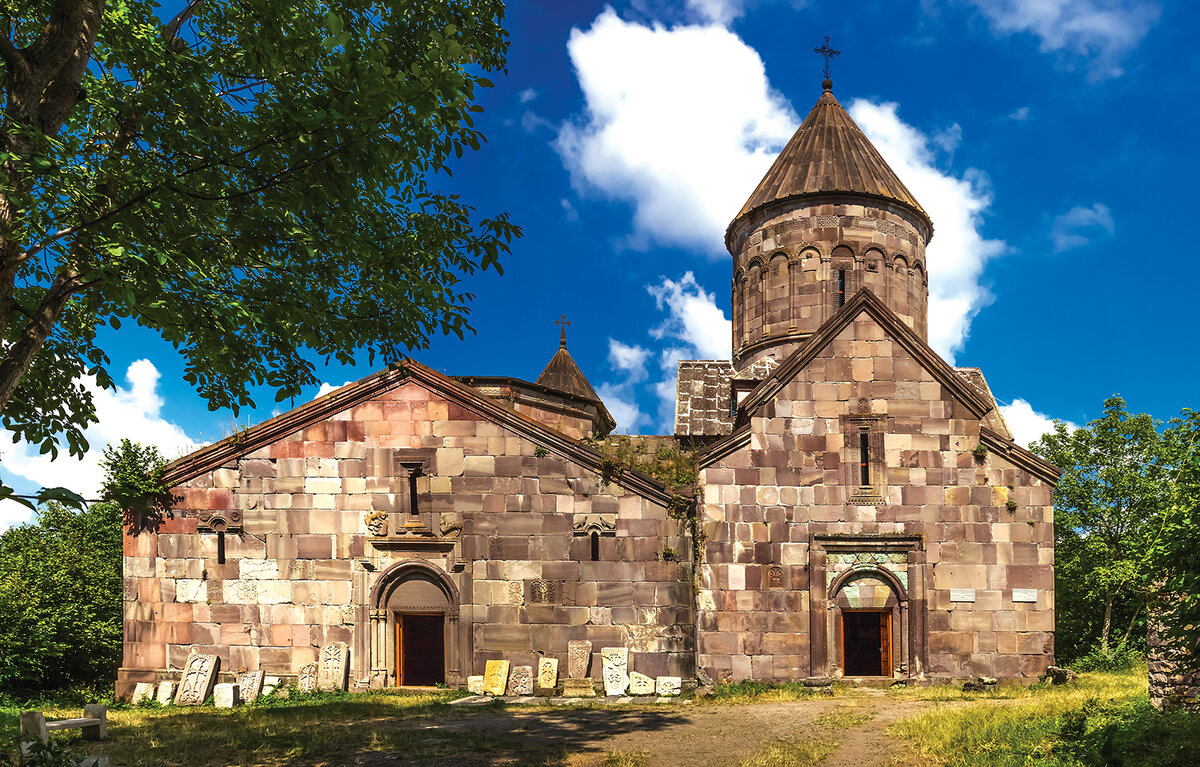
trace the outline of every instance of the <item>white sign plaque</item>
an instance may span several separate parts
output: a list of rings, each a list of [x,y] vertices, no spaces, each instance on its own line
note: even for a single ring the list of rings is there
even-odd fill
[[[1037,589],[1012,589],[1012,602],[1018,602],[1037,603]]]
[[[950,589],[950,602],[970,602],[972,603],[976,601],[975,590],[973,589]]]

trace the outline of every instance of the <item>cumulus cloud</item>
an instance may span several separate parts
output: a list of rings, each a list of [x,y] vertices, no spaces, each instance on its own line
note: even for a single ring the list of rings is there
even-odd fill
[[[660,323],[648,331],[649,336],[661,344],[656,351],[610,338],[609,363],[618,380],[601,385],[599,393],[622,428],[632,431],[643,425],[652,425],[652,418],[638,408],[639,383],[650,378],[646,388],[658,403],[657,427],[663,433],[673,433],[678,361],[686,359],[727,359],[730,351],[731,322],[717,305],[714,294],[706,292],[690,270],[677,280],[662,277],[658,283],[647,286],[647,293],[655,299],[656,308],[666,315]],[[651,375],[652,359],[657,363],[657,371]],[[626,414],[625,421],[617,414],[619,409]]]
[[[1030,403],[1023,399],[1016,399],[1012,404],[1000,406],[1000,411],[1014,436],[1014,440],[1019,444],[1026,447],[1046,433],[1054,431],[1054,419],[1033,409]],[[1067,429],[1073,430],[1079,427],[1075,424],[1066,420]]]
[[[351,381],[347,381],[341,384],[335,384],[327,382],[322,382],[317,392],[314,397],[314,400],[352,383]]]
[[[1028,120],[1031,112],[1030,107],[1026,106],[1022,106],[1007,115],[1007,119],[1018,122],[1023,122]]]
[[[518,93],[518,101],[523,104],[536,100],[539,94],[537,90],[531,87],[528,87]]]
[[[682,341],[686,348],[696,354],[698,359],[725,359],[729,357],[732,333],[731,320],[726,318],[723,310],[716,305],[715,296],[705,291],[696,280],[693,273],[689,270],[678,282],[664,277],[660,284],[648,286],[647,291],[655,298],[657,310],[667,310],[667,318],[651,332],[651,336],[657,339],[669,338]]]
[[[1119,62],[1137,46],[1157,21],[1162,11],[1157,3],[1146,0],[971,0],[999,34],[1029,33],[1039,37],[1042,52],[1065,52],[1087,59],[1090,63],[1090,72],[1093,79],[1121,76],[1123,72]]]
[[[992,202],[985,174],[969,168],[960,176],[938,169],[934,141],[899,118],[897,104],[892,102],[878,104],[855,98],[849,105],[850,114],[931,217],[936,231],[926,251],[930,287],[929,308],[929,342],[934,349],[951,363],[967,338],[971,321],[981,308],[991,302],[992,296],[980,281],[987,260],[1002,254],[1007,247],[1002,241],[985,239],[981,233],[983,216]]]
[[[1089,207],[1076,206],[1065,213],[1056,217],[1052,225],[1050,236],[1056,253],[1087,245],[1096,234],[1112,236],[1116,228],[1109,208],[1101,203],[1096,203]]]
[[[586,31],[573,29],[567,49],[585,99],[585,114],[562,125],[555,143],[577,191],[629,202],[633,208],[633,230],[627,244],[637,250],[656,245],[684,247],[713,255],[723,254],[723,232],[800,121],[784,98],[770,88],[760,55],[720,23],[673,26],[647,25],[623,20],[610,8],[606,8]],[[737,3],[708,2],[713,9],[734,7]]]
[[[84,385],[91,391],[99,420],[83,432],[91,448],[81,460],[62,452],[53,461],[48,454],[38,454],[37,447],[26,443],[6,444],[12,437],[5,432],[0,448],[6,480],[20,479],[41,487],[64,486],[89,499],[97,498],[103,479],[103,470],[100,464],[105,446],[126,438],[142,444],[155,446],[164,457],[172,459],[198,449],[203,444],[188,436],[182,428],[162,416],[164,402],[158,391],[159,371],[149,359],[142,359],[131,364],[125,374],[126,385],[112,390],[100,389],[89,379]],[[24,519],[10,502],[0,505],[0,529],[32,518],[27,509],[23,509]]]

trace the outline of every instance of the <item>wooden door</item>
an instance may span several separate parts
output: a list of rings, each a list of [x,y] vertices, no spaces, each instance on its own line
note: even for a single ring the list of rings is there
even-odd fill
[[[444,614],[418,614],[400,613],[395,616],[396,633],[395,646],[395,682],[397,686],[431,686],[445,682],[444,625]]]
[[[892,676],[892,611],[879,613],[880,627],[881,675],[886,676]]]

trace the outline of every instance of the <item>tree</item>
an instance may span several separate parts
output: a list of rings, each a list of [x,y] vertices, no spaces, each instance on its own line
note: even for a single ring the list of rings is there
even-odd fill
[[[122,544],[121,511],[116,503],[104,502],[79,511],[52,501],[38,509],[36,522],[11,528],[0,534],[0,691],[20,694],[111,682],[122,656]]]
[[[1116,395],[1105,401],[1103,416],[1072,432],[1061,422],[1055,422],[1055,430],[1032,445],[1032,450],[1064,470],[1055,493],[1055,530],[1057,645],[1065,657],[1079,657],[1096,645],[1107,655],[1113,635],[1120,630],[1120,644],[1126,644],[1145,617],[1143,611],[1150,570],[1149,548],[1160,526],[1165,498],[1164,472],[1160,463],[1161,442],[1154,419],[1145,414],[1129,416],[1123,399]]]
[[[280,401],[315,383],[313,356],[350,363],[358,352],[391,364],[406,349],[425,347],[432,333],[467,332],[469,293],[456,286],[463,275],[495,268],[519,231],[504,214],[483,218],[466,202],[434,184],[451,161],[484,140],[474,123],[476,88],[490,86],[483,73],[503,69],[507,44],[501,0],[402,0],[390,3],[296,0],[193,0],[165,26],[151,0],[16,0],[0,14],[4,110],[0,131],[0,425],[56,454],[62,438],[80,456],[87,448],[81,429],[96,418],[83,376],[112,387],[97,329],[130,319],[157,332],[185,356],[185,377],[214,408],[252,406],[251,387],[269,385]]]
[[[1162,462],[1168,478],[1166,510],[1152,548],[1155,590],[1161,595],[1158,606],[1162,613],[1163,630],[1181,650],[1191,669],[1200,671],[1200,411],[1185,409],[1178,418],[1172,420],[1163,434]]]

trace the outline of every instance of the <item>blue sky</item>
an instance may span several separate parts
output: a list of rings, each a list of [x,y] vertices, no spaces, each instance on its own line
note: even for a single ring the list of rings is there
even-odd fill
[[[1200,56],[1191,41],[1198,14],[1193,4],[1127,0],[928,0],[847,3],[814,0],[639,0],[615,2],[510,2],[506,23],[511,35],[508,69],[481,98],[486,146],[459,163],[445,189],[460,192],[486,214],[507,210],[526,233],[504,262],[505,274],[472,277],[474,336],[439,338],[412,356],[448,374],[503,375],[534,380],[558,346],[557,316],[569,316],[569,350],[627,431],[669,433],[675,360],[729,356],[729,262],[721,233],[820,93],[822,60],[811,51],[828,35],[842,54],[834,62],[834,91],[934,219],[935,235],[930,245],[931,344],[954,364],[982,367],[1021,441],[1037,434],[1053,417],[1080,424],[1099,415],[1104,397],[1120,392],[1132,408],[1165,419],[1196,405],[1197,358],[1190,310],[1200,270],[1190,244],[1192,181],[1200,164],[1195,143]],[[0,478],[26,492],[40,485],[67,485],[87,495],[96,491],[100,447],[123,436],[158,444],[170,457],[272,415],[274,395],[263,391],[258,412],[212,413],[183,380],[181,358],[151,333],[128,325],[105,338],[121,390],[97,395],[102,422],[90,431],[94,456],[50,462],[19,446],[4,449]],[[365,366],[324,368],[321,379],[334,386],[372,372]],[[21,507],[0,504],[0,528],[28,517]]]

